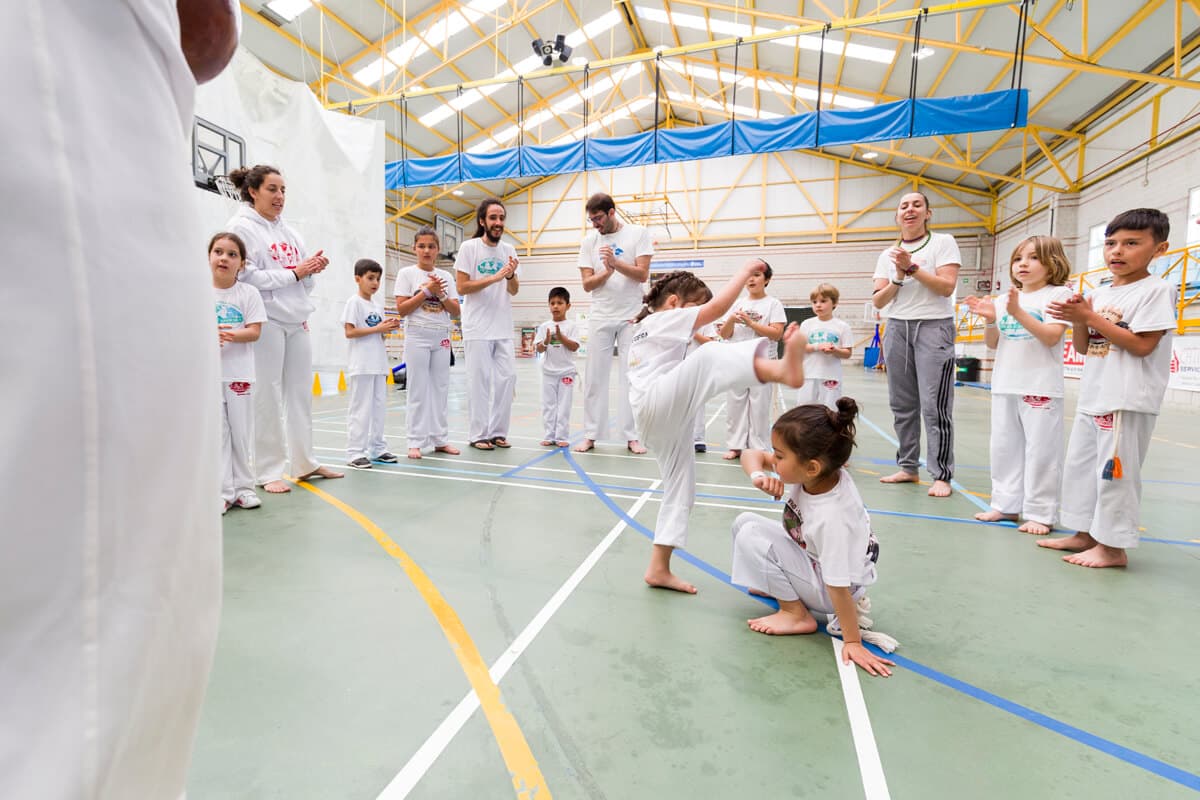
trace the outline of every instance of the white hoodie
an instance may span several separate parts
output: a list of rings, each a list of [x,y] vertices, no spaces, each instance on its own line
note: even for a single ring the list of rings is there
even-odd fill
[[[269,320],[280,323],[293,324],[304,322],[315,308],[308,296],[316,286],[312,275],[298,281],[293,271],[307,256],[306,249],[299,235],[280,219],[269,221],[248,204],[243,204],[227,224],[227,229],[239,235],[247,246],[246,266],[238,279],[256,287],[261,294]]]

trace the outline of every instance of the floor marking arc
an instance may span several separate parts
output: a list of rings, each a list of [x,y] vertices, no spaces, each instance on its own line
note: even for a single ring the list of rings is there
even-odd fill
[[[398,562],[429,608],[441,628],[483,709],[511,778],[517,800],[549,800],[551,794],[535,758],[515,718],[504,704],[499,688],[492,678],[477,648],[457,614],[420,566],[374,522],[346,503],[307,482],[288,479],[339,510],[371,535],[390,556]]]

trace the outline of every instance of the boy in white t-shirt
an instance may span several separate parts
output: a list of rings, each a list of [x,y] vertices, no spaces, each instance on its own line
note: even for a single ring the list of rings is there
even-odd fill
[[[541,446],[568,447],[568,443],[573,388],[577,378],[575,354],[579,347],[576,324],[565,317],[570,307],[570,294],[565,287],[555,287],[550,290],[548,300],[552,319],[540,324],[535,334],[536,350],[543,355],[542,364],[543,381],[542,388],[542,407],[545,436]]]
[[[777,343],[782,337],[786,321],[785,309],[779,300],[765,293],[773,273],[772,268],[764,262],[764,269],[749,279],[746,285],[746,296],[739,299],[732,311],[719,328],[721,338],[731,343],[762,337]],[[767,449],[770,441],[771,409],[774,386],[769,383],[729,392],[727,396],[727,440],[728,452],[722,457],[727,460],[737,459],[743,449]],[[774,357],[774,347],[769,347],[768,352]]]
[[[254,410],[251,389],[255,379],[255,363],[252,343],[260,338],[262,325],[267,321],[265,307],[258,290],[249,284],[236,280],[245,263],[245,244],[235,233],[223,232],[212,237],[209,248],[209,264],[212,272],[221,359],[222,431],[222,514],[232,506],[249,509],[260,507],[261,502],[254,490],[252,467]]]
[[[358,292],[347,300],[342,318],[346,338],[350,340],[347,374],[349,383],[348,432],[348,465],[360,469],[371,468],[373,459],[384,463],[397,463],[397,457],[388,451],[384,431],[386,416],[386,377],[388,370],[384,333],[398,329],[400,322],[396,317],[384,317],[383,311],[372,300],[381,283],[383,271],[378,262],[370,259],[361,259],[356,262],[354,270]]]
[[[833,313],[839,302],[840,294],[836,287],[828,283],[821,283],[809,294],[815,316],[801,322],[801,329],[808,341],[805,363],[805,384],[796,391],[796,405],[823,404],[832,410],[837,410],[837,400],[843,395],[842,384],[842,362],[852,356],[852,329],[844,320],[834,318]]]
[[[1106,228],[1104,246],[1105,262],[1113,276],[1112,284],[1100,286],[1086,298],[1078,294],[1046,306],[1050,316],[1071,324],[1074,349],[1086,355],[1075,420],[1065,462],[1060,523],[1078,532],[1067,537],[1037,541],[1038,546],[1071,552],[1063,560],[1077,565],[1097,568],[1126,566],[1126,550],[1139,544],[1140,474],[1169,378],[1172,332],[1176,327],[1176,297],[1172,285],[1148,272],[1152,262],[1168,250],[1169,219],[1157,209],[1133,209],[1116,216]]]

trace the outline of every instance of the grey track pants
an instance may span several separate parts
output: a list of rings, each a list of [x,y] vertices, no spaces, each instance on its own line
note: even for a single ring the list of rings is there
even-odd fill
[[[949,481],[953,475],[954,459],[953,440],[954,348],[955,328],[952,318],[923,320],[889,319],[883,341],[891,408],[898,442],[897,463],[901,470],[915,474],[919,472],[921,421],[923,417],[928,444],[927,467],[933,479]]]

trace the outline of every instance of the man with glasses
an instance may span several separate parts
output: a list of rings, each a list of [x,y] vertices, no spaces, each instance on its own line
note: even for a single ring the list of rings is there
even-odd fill
[[[614,344],[619,351],[618,372],[617,430],[630,452],[640,454],[647,452],[639,441],[630,404],[626,362],[632,334],[632,320],[642,309],[643,285],[648,279],[653,247],[648,231],[641,226],[622,223],[617,216],[613,199],[609,194],[597,193],[590,197],[585,206],[588,219],[594,230],[585,237],[580,250],[579,262],[584,290],[592,294],[585,374],[584,397],[585,438],[576,449],[577,453],[594,449],[596,441],[607,437],[609,416],[609,385]]]

